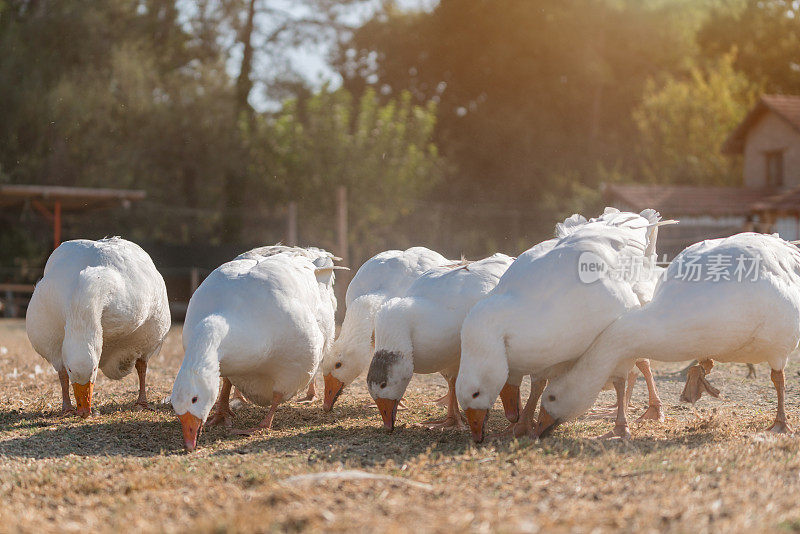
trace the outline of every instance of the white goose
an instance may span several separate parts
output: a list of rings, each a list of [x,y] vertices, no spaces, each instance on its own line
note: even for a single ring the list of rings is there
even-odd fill
[[[699,360],[700,364],[692,368],[682,398],[692,402],[698,399],[702,391],[716,392],[705,379],[705,373],[713,365],[712,361],[751,363],[767,362],[772,368],[771,376],[778,398],[776,418],[769,430],[776,432],[790,432],[784,409],[785,385],[784,368],[791,353],[797,349],[800,338],[800,250],[776,236],[744,233],[727,238],[704,241],[689,247],[676,257],[659,283],[651,302],[640,309],[629,311],[608,327],[570,371],[552,382],[545,391],[537,434],[544,435],[559,423],[577,416],[591,404],[608,376],[617,379],[637,354],[663,361]],[[627,428],[624,407],[619,411],[616,426]]]
[[[397,406],[414,374],[442,373],[449,385],[447,418],[432,424],[443,427],[462,425],[454,390],[454,383],[458,371],[460,355],[460,343],[459,334],[463,320],[472,306],[492,290],[513,259],[503,254],[496,254],[480,261],[433,268],[418,278],[409,289],[405,297],[388,300],[378,312],[375,324],[375,352],[367,377],[368,388],[379,409],[386,428],[393,431]]]
[[[508,380],[500,393],[506,416],[511,423],[506,430],[498,434],[519,437],[530,433],[534,430],[533,426],[535,410],[540,397],[548,382],[547,378],[541,378],[531,375],[531,387],[529,397],[521,414],[514,418],[513,407],[515,402],[518,411],[520,392],[520,386],[523,376],[518,372],[510,371]],[[664,420],[662,404],[657,391],[649,360],[641,359],[636,361],[636,367],[644,376],[649,398],[649,406],[638,420]],[[589,221],[577,214],[556,225],[556,238],[545,241],[530,249],[532,259],[547,252],[553,248],[561,237],[568,235],[578,227]],[[635,288],[641,304],[649,302],[652,297],[657,279],[664,269],[656,264],[652,278],[643,278]],[[632,369],[628,374],[625,400],[629,404],[637,377],[636,369]],[[613,388],[613,384],[607,383],[603,389]]]
[[[148,254],[136,244],[118,237],[97,240],[75,240],[62,243],[49,257],[42,280],[37,284],[26,314],[26,329],[33,348],[52,365],[59,375],[62,393],[62,413],[74,412],[69,395],[69,382],[73,385],[78,415],[85,417],[91,415],[93,390],[98,368],[110,379],[120,380],[136,368],[139,380],[139,393],[135,407],[147,408],[145,380],[148,360],[159,351],[170,326],[170,317],[165,283]]]
[[[336,300],[333,292],[334,274],[333,255],[320,249],[275,246],[254,249],[219,267],[206,278],[191,298],[183,331],[184,358],[174,384],[171,401],[182,425],[186,450],[193,450],[196,446],[198,432],[209,415],[216,399],[220,375],[224,377],[214,421],[229,423],[233,415],[228,404],[231,387],[236,386],[250,400],[261,406],[271,405],[268,413],[258,427],[247,432],[269,429],[278,405],[306,387],[313,377],[324,354],[333,341]]]
[[[330,411],[343,389],[359,376],[368,366],[372,357],[374,344],[374,317],[381,305],[389,299],[404,295],[413,282],[428,269],[452,262],[440,254],[424,247],[413,247],[404,251],[392,250],[379,253],[364,263],[358,270],[348,287],[345,299],[346,313],[341,330],[331,349],[325,356],[321,365],[325,384],[323,411]]]
[[[521,418],[525,425],[530,425],[530,417],[546,380],[564,372],[583,353],[602,330],[628,309],[638,308],[647,296],[648,286],[626,277],[603,277],[592,283],[579,280],[580,264],[599,263],[615,271],[626,265],[642,266],[641,280],[649,282],[653,276],[657,227],[660,216],[654,210],[646,210],[640,214],[622,212],[607,207],[602,217],[588,221],[579,216],[573,216],[557,229],[558,238],[538,245],[521,255],[509,268],[492,293],[472,309],[463,324],[461,367],[456,385],[458,400],[465,410],[475,441],[482,441],[487,414],[507,379],[532,374],[532,396]],[[656,403],[656,416],[660,415],[658,396],[651,395],[651,404]]]

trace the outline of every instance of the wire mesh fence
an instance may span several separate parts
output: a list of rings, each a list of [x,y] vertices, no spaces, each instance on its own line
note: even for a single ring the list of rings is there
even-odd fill
[[[553,233],[554,218],[528,210],[489,205],[423,201],[417,202],[394,219],[363,224],[359,206],[348,205],[350,224],[347,239],[347,251],[341,250],[334,213],[323,213],[299,200],[292,211],[285,204],[267,208],[235,210],[234,216],[241,222],[237,240],[226,240],[221,230],[224,217],[232,214],[210,208],[189,208],[164,202],[142,201],[123,209],[64,215],[62,235],[64,240],[81,238],[94,239],[118,235],[137,242],[149,253],[165,279],[176,316],[180,316],[194,289],[214,268],[253,247],[280,242],[289,243],[289,237],[296,238],[299,245],[320,247],[349,258],[350,273],[340,273],[336,291],[342,301],[347,284],[357,268],[372,255],[384,250],[426,246],[454,259],[464,256],[473,260],[499,251],[515,256]],[[31,287],[41,277],[47,257],[52,249],[52,232],[48,223],[24,211],[0,214],[5,227],[24,234],[26,240],[39,244],[32,249],[14,250],[13,246],[0,251],[0,284],[26,284]],[[17,291],[4,313],[23,314],[29,294]],[[0,300],[9,301],[9,293],[0,291]]]

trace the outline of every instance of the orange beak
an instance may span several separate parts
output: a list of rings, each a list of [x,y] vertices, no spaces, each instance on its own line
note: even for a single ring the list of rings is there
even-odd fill
[[[500,396],[504,409],[505,415],[509,422],[516,423],[519,419],[521,399],[520,394],[520,387],[506,383],[500,392]]]
[[[185,450],[190,453],[196,449],[197,441],[202,425],[202,421],[192,414],[187,411],[186,413],[177,416],[181,423]]]
[[[535,435],[540,439],[547,437],[558,425],[559,421],[555,419],[542,407],[540,410],[538,421],[535,431]]]
[[[384,423],[384,427],[388,432],[392,432],[394,429],[397,409],[399,402],[398,400],[380,398],[376,398],[375,401]]]
[[[477,443],[482,442],[484,437],[484,431],[488,413],[488,410],[483,410],[468,408],[465,412],[472,436],[473,440]]]
[[[334,377],[330,373],[324,376],[324,393],[323,410],[329,413],[332,409],[334,404],[344,388],[344,383]]]
[[[80,417],[85,418],[89,417],[91,414],[93,390],[94,385],[91,381],[85,384],[72,383],[77,406],[76,412]]]

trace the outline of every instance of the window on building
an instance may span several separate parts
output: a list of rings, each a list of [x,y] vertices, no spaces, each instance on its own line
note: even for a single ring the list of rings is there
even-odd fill
[[[766,185],[770,187],[779,187],[783,185],[783,151],[772,151],[765,153],[766,161]]]

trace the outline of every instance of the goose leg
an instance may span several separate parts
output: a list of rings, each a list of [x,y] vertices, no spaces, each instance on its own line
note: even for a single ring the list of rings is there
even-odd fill
[[[432,402],[434,404],[442,406],[448,406],[449,402],[449,392]]]
[[[452,377],[448,379],[448,392],[447,415],[444,419],[427,421],[424,423],[431,429],[437,429],[454,428],[461,429],[466,428],[461,416],[455,391],[455,387],[456,377]]]
[[[248,399],[244,396],[238,388],[233,388],[233,400],[234,402],[238,402],[242,404],[248,404],[250,403]]]
[[[614,417],[619,406],[619,399],[612,404],[601,406],[597,408],[593,407],[585,414],[587,419],[601,419]],[[627,380],[625,397],[627,406],[630,406],[630,402],[632,397],[633,391],[638,374],[636,369],[632,368],[628,373]]]
[[[64,416],[77,413],[71,402],[70,395],[70,383],[68,373],[63,367],[58,373],[62,395],[62,408],[61,415]]]
[[[232,421],[234,414],[230,407],[230,395],[232,387],[232,384],[229,379],[223,378],[221,390],[212,412],[206,424],[210,426],[220,424],[222,424],[227,427],[232,426]]]
[[[135,361],[135,367],[138,375],[139,383],[139,391],[137,400],[134,406],[134,410],[150,410],[151,408],[147,402],[146,393],[146,380],[147,364],[146,360],[140,358]]]
[[[530,394],[525,406],[521,414],[520,419],[517,423],[513,424],[513,434],[516,438],[525,435],[532,435],[534,428],[534,415],[540,398],[548,382],[546,378],[532,381]]]
[[[528,400],[520,413],[518,421],[508,425],[504,430],[488,435],[486,439],[499,439],[509,437],[521,437],[525,435],[531,435],[531,437],[536,437],[532,434],[534,429],[534,416],[540,397],[548,382],[547,379],[536,380],[532,377],[531,389]]]
[[[271,429],[274,416],[278,406],[283,400],[283,394],[275,392],[273,396],[268,412],[265,417],[258,426],[252,428],[247,430],[233,430],[231,434],[248,436]]]
[[[448,382],[448,391],[444,395],[437,399],[431,403],[440,406],[449,408],[450,402],[450,389],[449,380],[445,373],[441,373],[442,377]]]
[[[626,414],[626,407],[625,392],[626,382],[624,378],[615,378],[613,382],[616,392],[618,400],[618,404],[617,415],[614,429],[598,439],[619,438],[625,440],[630,439],[630,431],[627,423]]]
[[[638,375],[636,369],[631,369],[628,374],[627,381],[625,399],[627,405],[630,406],[633,392],[634,388]],[[613,407],[618,407],[618,403]]]
[[[307,391],[306,396],[298,401],[301,404],[308,404],[312,403],[317,399],[316,390],[316,382],[314,376],[309,383]]]
[[[785,399],[785,375],[784,370],[771,370],[771,378],[777,393],[777,408],[775,422],[766,430],[776,433],[792,433],[792,429],[788,424],[786,416],[784,403]]]
[[[651,369],[649,360],[642,360],[636,363],[636,365],[644,376],[648,391],[649,401],[649,405],[646,411],[639,417],[638,421],[647,420],[654,420],[663,422],[665,418],[662,407],[662,403],[658,394],[653,375]]]
[[[755,364],[749,363],[747,365],[748,369],[748,373],[745,378],[752,379],[753,379],[757,377],[756,373],[756,369],[754,365]]]

